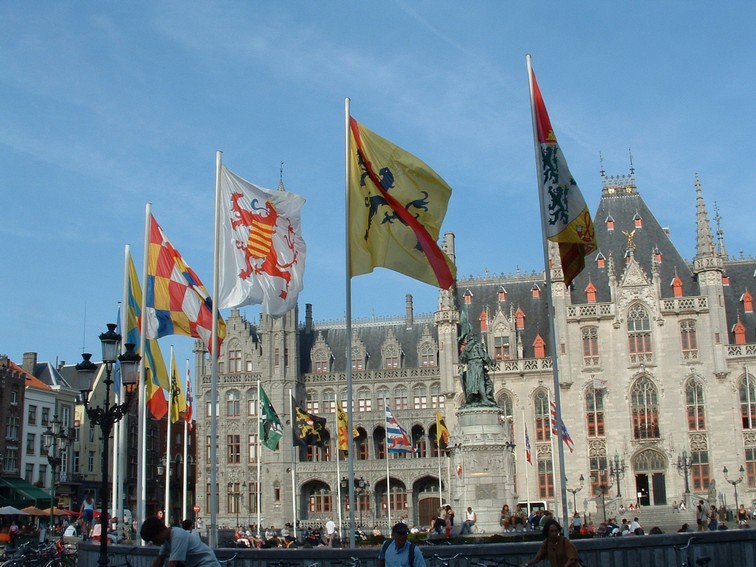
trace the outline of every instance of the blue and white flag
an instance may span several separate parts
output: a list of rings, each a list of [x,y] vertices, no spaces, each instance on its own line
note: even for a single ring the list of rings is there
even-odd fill
[[[410,438],[406,431],[398,422],[391,412],[387,403],[385,407],[386,417],[387,447],[388,453],[414,453],[417,451],[413,446]]]

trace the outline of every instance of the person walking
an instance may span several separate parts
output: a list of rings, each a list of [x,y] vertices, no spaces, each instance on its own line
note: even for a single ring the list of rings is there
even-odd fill
[[[82,517],[83,525],[82,536],[85,541],[89,536],[94,518],[94,499],[91,491],[86,494],[81,506],[80,511]]]
[[[160,546],[158,557],[152,562],[152,567],[162,567],[167,559],[169,567],[220,567],[220,563],[212,549],[193,534],[181,528],[172,528],[165,525],[163,521],[154,515],[145,519],[140,530],[140,537],[146,542]]]
[[[577,549],[571,541],[564,537],[561,533],[562,529],[559,523],[551,517],[545,523],[543,529],[544,540],[538,552],[534,558],[527,562],[523,563],[523,567],[529,567],[547,558],[552,567],[580,567],[580,561]]]
[[[424,558],[419,546],[407,541],[409,530],[406,524],[399,522],[393,526],[391,533],[391,540],[384,542],[379,553],[377,563],[377,567],[427,567]]]

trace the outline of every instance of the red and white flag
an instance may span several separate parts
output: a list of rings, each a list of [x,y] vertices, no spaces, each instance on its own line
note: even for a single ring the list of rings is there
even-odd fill
[[[220,180],[220,276],[218,296],[218,308],[228,308],[261,303],[263,312],[275,316],[283,315],[296,305],[298,296],[303,287],[303,279],[305,267],[306,247],[301,234],[300,211],[305,201],[301,196],[281,190],[273,191],[253,184],[236,175],[225,167],[221,167]]]

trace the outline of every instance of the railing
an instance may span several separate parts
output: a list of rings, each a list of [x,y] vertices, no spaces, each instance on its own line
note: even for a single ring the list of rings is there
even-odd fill
[[[614,316],[614,304],[610,303],[596,303],[594,304],[587,304],[571,305],[567,307],[567,316],[568,320],[573,320],[578,319],[589,318],[593,319],[598,318],[608,318]]]
[[[741,357],[756,356],[756,344],[745,344],[741,345],[727,345],[727,356],[735,358]]]
[[[662,299],[661,309],[662,313],[698,313],[708,311],[708,298],[704,296],[696,296],[692,297],[683,297]]]

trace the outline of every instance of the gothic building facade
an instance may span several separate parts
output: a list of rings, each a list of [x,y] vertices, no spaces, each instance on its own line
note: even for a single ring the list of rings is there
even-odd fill
[[[575,448],[566,451],[564,476],[572,494],[568,508],[595,514],[622,504],[667,505],[676,499],[705,497],[733,506],[732,485],[743,467],[740,501],[749,506],[756,495],[756,343],[752,293],[756,288],[756,260],[728,255],[718,218],[714,237],[698,179],[695,183],[697,249],[693,262],[685,260],[642,199],[632,171],[628,176],[602,177],[602,195],[594,220],[599,247],[586,258],[586,267],[567,290],[556,252],[550,256],[556,339],[550,335],[545,276],[540,272],[461,279],[450,292],[439,292],[439,311],[428,315],[415,315],[409,295],[401,317],[352,322],[354,451],[357,523],[372,527],[407,514],[410,525],[429,525],[440,503],[448,501],[458,512],[475,504],[475,496],[449,486],[464,486],[467,471],[455,446],[456,411],[463,405],[457,342],[460,309],[467,309],[473,328],[497,363],[492,373],[496,401],[514,429],[514,471],[500,471],[510,507],[520,500],[543,500],[552,508],[559,497],[557,454],[550,427],[550,400],[554,398],[552,348],[558,357],[560,406]],[[220,526],[254,523],[279,526],[296,518],[305,524],[347,517],[347,498],[341,491],[348,466],[336,443],[336,404],[346,405],[346,322],[314,322],[312,306],[307,305],[303,324],[296,309],[277,320],[263,315],[255,325],[234,309],[227,321],[227,335],[219,362],[218,395],[218,522]],[[197,500],[205,520],[210,500],[210,364],[199,343],[195,352],[197,384]],[[327,419],[328,438],[324,446],[293,447],[291,427],[292,397],[303,409]],[[258,447],[258,379],[284,423],[284,435],[276,451]],[[410,434],[417,453],[401,458],[386,455],[385,403]],[[441,412],[452,435],[450,448],[436,440],[436,412]],[[445,251],[454,258],[453,235],[444,239]]]

